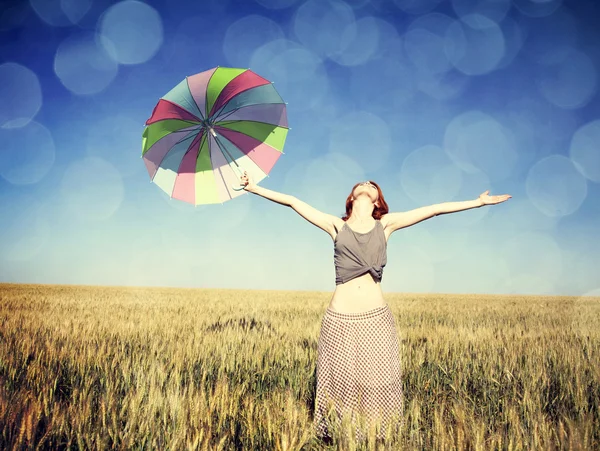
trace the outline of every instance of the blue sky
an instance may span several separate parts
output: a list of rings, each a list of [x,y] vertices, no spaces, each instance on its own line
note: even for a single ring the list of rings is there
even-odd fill
[[[140,155],[142,130],[157,101],[184,78],[217,66],[247,67],[271,81],[286,102],[290,127],[283,154],[261,186],[296,196],[326,213],[343,216],[345,198],[355,183],[369,178],[380,184],[391,211],[404,211],[430,204],[475,199],[483,192],[513,195],[506,203],[436,217],[393,233],[388,244],[388,262],[382,279],[383,292],[409,292],[580,295],[598,292],[600,259],[600,104],[598,94],[600,66],[600,5],[590,0],[419,0],[374,0],[328,1],[278,0],[179,2],[33,0],[3,3],[0,19],[0,281],[21,283],[160,286],[334,291],[335,285],[332,238],[290,209],[249,193],[219,205],[192,206],[171,198],[151,182]]]

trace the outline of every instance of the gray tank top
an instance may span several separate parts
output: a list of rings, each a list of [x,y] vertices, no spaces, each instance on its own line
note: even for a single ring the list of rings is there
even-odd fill
[[[354,232],[345,222],[343,227],[339,230],[334,241],[334,260],[336,276],[336,285],[343,283],[369,272],[378,283],[382,280],[383,269],[387,262],[387,244],[385,238],[383,226],[379,220],[375,220],[375,227],[369,232],[366,233]]]

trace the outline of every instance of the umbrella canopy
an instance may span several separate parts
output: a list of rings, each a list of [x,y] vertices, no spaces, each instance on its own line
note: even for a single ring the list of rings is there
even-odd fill
[[[248,69],[218,67],[186,78],[159,100],[146,124],[143,134],[142,147],[142,157],[152,181],[173,198],[196,205],[225,202],[246,192],[240,186],[240,178],[246,170],[256,183],[267,176],[282,153],[288,130],[286,105],[271,83]]]

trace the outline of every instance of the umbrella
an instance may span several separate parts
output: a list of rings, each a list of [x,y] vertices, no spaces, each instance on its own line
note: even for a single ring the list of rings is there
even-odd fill
[[[272,83],[248,69],[217,67],[201,73],[187,77],[160,99],[146,123],[142,141],[142,157],[152,181],[173,198],[195,205],[221,203],[245,193],[240,184],[240,178],[246,170],[256,183],[267,176],[282,153],[288,130],[286,105],[275,89]]]

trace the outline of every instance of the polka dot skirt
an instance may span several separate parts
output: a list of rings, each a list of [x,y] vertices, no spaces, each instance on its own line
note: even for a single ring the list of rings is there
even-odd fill
[[[332,436],[332,423],[349,438],[349,430],[354,430],[356,441],[363,441],[370,428],[375,428],[377,438],[381,439],[385,438],[386,428],[391,428],[391,434],[398,434],[403,422],[403,403],[399,343],[393,315],[388,304],[362,313],[339,313],[328,308],[323,318],[318,344],[316,401],[313,424],[317,435],[323,438]]]

